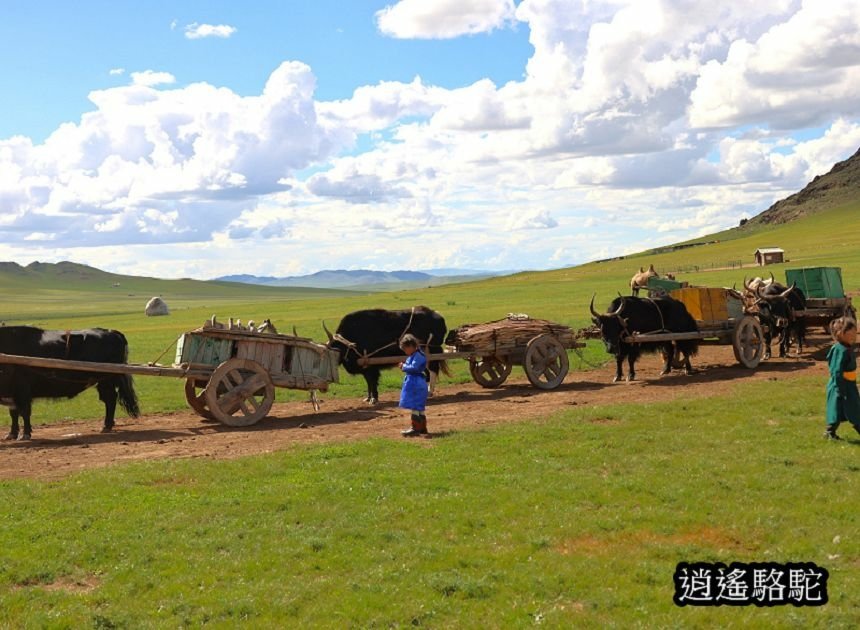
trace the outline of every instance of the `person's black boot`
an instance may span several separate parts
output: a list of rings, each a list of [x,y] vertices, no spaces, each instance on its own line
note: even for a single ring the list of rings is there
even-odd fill
[[[827,426],[826,430],[824,434],[824,437],[829,440],[839,440],[843,439],[836,434],[836,430],[834,426]]]

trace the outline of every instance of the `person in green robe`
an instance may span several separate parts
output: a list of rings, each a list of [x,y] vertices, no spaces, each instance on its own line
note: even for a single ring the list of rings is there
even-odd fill
[[[826,388],[826,431],[824,436],[829,439],[840,440],[836,432],[841,421],[849,421],[860,434],[860,399],[856,379],[857,364],[854,352],[854,346],[857,336],[857,321],[848,317],[841,317],[831,322],[831,332],[835,342],[827,354],[830,376]]]

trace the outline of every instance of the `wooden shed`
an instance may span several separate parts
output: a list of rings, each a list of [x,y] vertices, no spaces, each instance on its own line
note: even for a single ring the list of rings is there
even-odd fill
[[[776,247],[770,247],[766,248],[760,248],[755,251],[755,261],[760,266],[784,262],[784,250]]]

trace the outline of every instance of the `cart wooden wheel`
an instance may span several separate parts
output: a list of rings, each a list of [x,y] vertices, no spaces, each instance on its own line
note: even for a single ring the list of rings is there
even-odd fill
[[[752,369],[758,366],[762,359],[764,352],[764,334],[760,323],[755,317],[747,315],[738,320],[732,333],[732,344],[736,359],[745,367]]]
[[[204,393],[208,409],[217,420],[230,426],[249,426],[264,418],[271,408],[275,397],[274,385],[268,372],[258,363],[252,360],[232,358],[219,365],[210,378]]]
[[[478,359],[470,359],[470,372],[473,379],[476,383],[485,388],[495,388],[500,386],[508,377],[512,370],[512,364],[508,358],[504,357],[489,356]]]
[[[191,408],[202,417],[211,420],[215,419],[212,413],[209,411],[205,397],[205,390],[207,383],[196,379],[188,378],[185,384],[185,392],[186,400]]]
[[[562,383],[568,372],[569,362],[565,347],[553,335],[543,334],[531,339],[527,346],[523,366],[527,377],[531,384],[540,389],[554,389]]]

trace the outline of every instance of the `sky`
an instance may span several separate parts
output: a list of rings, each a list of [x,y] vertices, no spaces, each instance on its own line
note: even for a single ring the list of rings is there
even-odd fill
[[[9,0],[0,26],[0,260],[56,262],[67,259],[123,274],[205,278],[237,273],[284,276],[330,269],[551,269],[633,252],[730,228],[796,190],[860,148],[860,3],[855,0],[522,0],[169,2]]]

